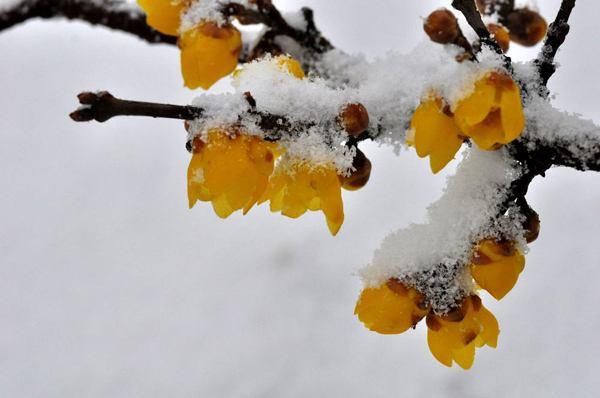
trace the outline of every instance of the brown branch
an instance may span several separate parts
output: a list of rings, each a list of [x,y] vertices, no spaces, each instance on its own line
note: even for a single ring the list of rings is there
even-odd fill
[[[275,37],[280,35],[287,36],[293,39],[305,48],[317,54],[321,54],[334,48],[328,40],[322,36],[321,32],[315,27],[313,11],[309,8],[304,7],[302,10],[306,23],[306,30],[300,30],[293,27],[285,20],[277,8],[272,4],[271,0],[256,0],[257,10],[248,9],[238,3],[233,2],[226,4],[223,8],[224,15],[237,17],[240,22],[244,24],[256,24],[261,23],[270,28],[265,34]]]
[[[173,45],[177,45],[177,37],[165,35],[154,30],[146,24],[145,14],[140,9],[130,6],[122,0],[23,0],[7,10],[0,12],[0,32],[32,19],[39,18],[45,19],[60,18],[84,21],[94,25],[101,25],[134,35],[150,43],[161,43]],[[288,24],[270,0],[257,0],[257,10],[248,8],[234,2],[228,3],[223,6],[223,14],[227,16],[235,16],[242,24],[256,24],[261,23],[270,28],[266,32],[270,40],[259,41],[259,46],[267,46],[260,49],[253,49],[247,53],[263,53],[271,49],[274,39],[278,36],[287,36],[293,39],[315,56],[323,53],[334,48],[330,42],[322,36],[321,32],[315,26],[312,9],[302,8],[307,26],[305,30],[299,30]],[[240,62],[248,61],[247,54],[242,54]]]
[[[587,135],[580,143],[574,142],[565,138],[548,142],[526,138],[521,139],[509,145],[507,149],[512,158],[520,164],[522,171],[521,175],[512,182],[509,190],[509,194],[499,211],[500,216],[504,214],[510,205],[524,200],[532,181],[538,176],[545,177],[546,172],[553,167],[566,167],[581,171],[593,171],[600,172],[600,136]],[[583,152],[587,156],[580,156]]]
[[[463,14],[469,24],[478,36],[482,45],[485,45],[491,48],[498,54],[502,56],[506,68],[510,70],[512,69],[511,60],[508,56],[506,56],[497,42],[491,35],[482,19],[481,15],[478,10],[474,0],[452,0],[452,6]]]
[[[123,100],[115,97],[107,91],[102,91],[97,93],[87,92],[79,93],[78,98],[81,106],[69,115],[71,119],[77,122],[83,122],[96,121],[102,123],[118,116],[130,116],[177,119],[182,120],[193,120],[201,117],[204,111],[201,107],[185,106],[137,101]],[[294,132],[294,127],[285,116],[268,114],[254,110],[253,99],[246,97],[249,103],[249,107],[246,113],[239,118],[246,116],[255,118],[257,123],[263,131],[268,132],[268,140],[277,140],[284,133]],[[303,127],[310,126],[311,122],[306,122]]]
[[[118,116],[130,116],[177,119],[188,121],[202,117],[204,110],[198,107],[124,100],[115,97],[107,91],[102,91],[97,93],[83,92],[77,96],[81,106],[69,115],[74,122],[83,122],[96,121],[102,123]],[[277,141],[285,134],[292,134],[303,131],[315,125],[313,121],[305,121],[292,123],[285,116],[266,113],[256,110],[256,102],[250,93],[243,94],[248,104],[248,110],[238,117],[240,123],[244,119],[254,120],[261,130],[265,132],[264,140]],[[367,130],[358,136],[351,136],[346,143],[347,146],[356,146],[361,142],[376,136],[373,132]],[[187,142],[187,148],[191,151],[191,143]]]
[[[116,30],[128,33],[138,37],[149,43],[162,43],[176,45],[177,37],[168,36],[154,30],[147,25],[144,13],[140,10],[129,6],[121,0],[98,0],[94,1],[84,0],[24,0],[17,3],[11,8],[0,13],[0,32],[32,19],[39,18],[43,19],[60,18],[85,21],[93,25],[101,25]]]
[[[102,123],[116,116],[143,116],[157,118],[166,118],[186,120],[192,120],[201,116],[204,111],[200,108],[189,106],[183,106],[145,102],[124,100],[116,98],[108,92],[104,91],[98,93],[86,92],[80,93],[78,97],[81,107],[69,115],[71,119],[77,122],[85,122],[94,120]]]
[[[562,0],[560,8],[554,22],[550,25],[548,33],[541,52],[536,61],[542,83],[545,87],[556,70],[556,66],[554,60],[560,47],[564,42],[570,30],[570,26],[568,22],[571,14],[576,4],[576,0]]]

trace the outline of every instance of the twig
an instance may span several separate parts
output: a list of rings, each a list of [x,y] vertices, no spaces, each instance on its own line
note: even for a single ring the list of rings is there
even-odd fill
[[[22,0],[10,8],[0,13],[0,32],[31,19],[38,18],[46,19],[57,18],[66,18],[72,20],[79,20],[132,34],[150,43],[161,43],[173,45],[177,45],[177,37],[165,35],[154,30],[146,24],[145,14],[138,8],[130,5],[122,0]],[[271,41],[260,41],[258,45],[269,44],[277,36],[287,36],[293,39],[313,54],[321,54],[334,48],[315,26],[312,10],[306,8],[302,9],[306,22],[306,30],[300,30],[290,26],[270,0],[257,0],[257,10],[245,7],[233,1],[224,5],[222,10],[225,16],[236,16],[243,24],[256,24],[261,23],[270,28],[265,32],[271,37]],[[247,53],[256,53],[260,49],[252,49]],[[246,62],[248,58],[242,57],[239,62]],[[261,50],[269,51],[269,47]]]
[[[77,122],[83,122],[96,121],[102,123],[118,116],[130,116],[177,119],[182,120],[193,120],[202,117],[204,110],[198,107],[125,100],[117,98],[105,90],[97,93],[87,92],[79,93],[78,98],[81,106],[69,115],[71,119]],[[251,98],[247,112],[241,115],[240,119],[251,116],[266,134],[268,140],[278,140],[282,134],[294,131],[294,127],[285,116],[275,115],[257,111],[253,108]],[[312,122],[304,122],[303,127],[310,126]]]
[[[544,87],[556,71],[556,66],[554,62],[555,57],[559,49],[564,42],[570,30],[570,26],[568,22],[571,14],[576,4],[576,0],[562,0],[561,6],[555,19],[551,24],[541,52],[536,61],[538,68],[541,81]]]
[[[64,18],[84,21],[94,25],[102,25],[112,29],[128,33],[138,37],[150,43],[161,43],[174,45],[178,42],[176,37],[168,36],[154,30],[147,25],[144,13],[139,9],[131,7],[121,0],[98,0],[94,1],[80,0],[23,0],[12,7],[0,13],[0,32],[31,19],[38,18],[46,19],[57,18]]]
[[[504,61],[505,67],[510,70],[512,69],[511,64],[511,59],[505,55],[498,43],[491,36],[481,17],[474,0],[452,0],[452,6],[463,14],[469,24],[477,34],[481,42],[482,46],[486,45],[493,49],[498,54],[502,56]]]
[[[81,107],[69,115],[71,119],[77,122],[85,122],[94,120],[102,123],[116,116],[142,116],[158,118],[166,118],[186,120],[192,120],[201,116],[204,111],[200,108],[189,106],[183,106],[145,102],[124,100],[115,97],[108,92],[104,91],[98,93],[86,92],[80,93],[78,97]]]

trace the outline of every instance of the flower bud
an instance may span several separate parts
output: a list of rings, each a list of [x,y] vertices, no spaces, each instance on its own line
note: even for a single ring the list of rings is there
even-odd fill
[[[535,241],[538,237],[540,232],[540,218],[537,212],[530,208],[525,215],[526,219],[523,225],[525,231],[524,238],[526,239],[527,243],[531,243]]]
[[[506,24],[510,33],[510,39],[515,42],[524,46],[533,46],[539,43],[546,35],[548,27],[546,20],[537,12],[526,8],[517,9],[510,13],[506,19]]]
[[[356,148],[356,155],[353,161],[353,166],[355,170],[348,177],[340,176],[340,180],[343,188],[350,191],[354,191],[360,189],[366,185],[369,180],[371,172],[372,166],[370,161],[360,149]]]
[[[358,103],[352,103],[344,106],[339,116],[339,121],[341,125],[348,134],[353,137],[356,138],[369,128],[369,117],[368,112],[362,104]]]
[[[495,24],[488,24],[487,27],[489,32],[499,45],[503,52],[506,53],[508,52],[510,44],[510,35],[507,29],[501,25]]]
[[[460,32],[457,20],[453,13],[446,9],[440,9],[431,13],[424,22],[424,30],[432,41],[442,44],[448,44],[453,43],[458,39]]]
[[[205,142],[199,137],[195,137],[185,145],[188,147],[188,151],[192,152],[193,153],[199,153],[204,146],[205,146]]]

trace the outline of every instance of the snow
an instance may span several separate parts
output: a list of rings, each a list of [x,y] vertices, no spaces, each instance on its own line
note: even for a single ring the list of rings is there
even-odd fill
[[[224,95],[232,104],[227,105],[212,95],[200,96],[194,101],[194,105],[210,108],[196,124],[193,133],[199,135],[207,128],[234,122],[244,113],[243,94],[249,92],[256,101],[258,111],[274,115],[285,115],[289,121],[307,125],[300,136],[318,144],[319,150],[304,150],[302,156],[317,152],[320,156],[308,158],[316,162],[326,161],[338,165],[339,174],[347,173],[347,165],[351,164],[347,151],[339,150],[347,138],[336,123],[336,118],[345,104],[358,102],[364,104],[369,111],[371,131],[381,134],[378,140],[392,145],[398,148],[404,145],[405,133],[414,109],[422,96],[433,90],[451,101],[456,101],[472,91],[474,81],[484,73],[500,68],[502,60],[491,51],[484,52],[479,63],[458,63],[453,60],[457,50],[425,42],[409,54],[392,53],[368,63],[364,58],[348,56],[337,51],[327,54],[319,68],[327,70],[329,64],[334,65],[331,80],[315,77],[299,79],[282,70],[272,58],[255,61],[241,67],[234,80],[234,95]],[[282,143],[297,142],[298,130],[289,131],[289,137],[283,137]],[[245,126],[251,134],[260,134],[255,125],[249,124]],[[327,147],[331,147],[328,160],[325,156]],[[422,71],[416,75],[410,71],[418,70]],[[322,136],[319,140],[314,134]]]
[[[507,237],[517,240],[523,232],[517,223],[508,222],[500,227],[492,221],[497,217],[500,207],[505,199],[510,183],[517,177],[519,172],[504,151],[485,152],[472,147],[458,168],[456,174],[448,178],[443,196],[429,207],[426,222],[422,224],[415,224],[388,235],[376,252],[370,265],[361,271],[361,276],[367,286],[378,286],[390,278],[399,278],[416,287],[425,294],[435,310],[442,313],[453,307],[459,298],[472,291],[471,281],[461,277],[472,252],[473,246],[482,238],[498,238],[501,232]],[[432,281],[432,274],[436,270],[436,277]]]
[[[528,140],[532,149],[541,144],[548,147],[559,146],[566,146],[574,159],[579,159],[583,165],[593,159],[597,159],[600,154],[600,147],[598,143],[600,139],[600,128],[591,120],[586,120],[580,115],[564,111],[558,111],[545,99],[538,97],[533,97],[526,108],[526,115],[528,122],[524,135]]]

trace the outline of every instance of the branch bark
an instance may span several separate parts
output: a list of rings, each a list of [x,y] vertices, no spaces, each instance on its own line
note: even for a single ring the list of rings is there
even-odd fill
[[[546,86],[549,80],[556,71],[556,66],[554,60],[559,49],[565,41],[570,30],[570,26],[568,22],[571,14],[576,4],[576,0],[562,0],[561,6],[555,19],[551,24],[541,52],[536,60],[542,84]]]
[[[192,106],[183,106],[136,101],[124,100],[115,97],[107,91],[103,91],[98,93],[84,92],[79,94],[78,98],[82,106],[78,109],[70,114],[71,119],[77,122],[96,121],[102,123],[107,121],[116,116],[143,116],[157,118],[167,118],[185,120],[192,120],[202,116],[203,110]]]
[[[125,100],[117,98],[107,91],[102,91],[97,93],[83,92],[77,95],[81,106],[69,115],[74,122],[83,122],[96,121],[102,123],[118,116],[134,116],[175,119],[189,121],[202,117],[204,110],[198,107]],[[284,133],[289,133],[294,127],[285,116],[277,115],[256,111],[254,107],[251,96],[247,96],[248,106],[248,111],[239,117],[253,117],[262,130],[268,133],[266,140],[277,140]],[[310,125],[311,121],[304,124]]]
[[[161,43],[173,45],[177,44],[177,38],[165,35],[150,28],[146,23],[145,15],[140,9],[131,7],[122,0],[99,0],[95,1],[79,0],[23,0],[12,7],[0,13],[0,32],[32,19],[39,18],[43,19],[60,18],[85,21],[93,25],[101,25],[116,30],[131,34],[151,44]]]
[[[498,54],[502,56],[505,66],[508,70],[512,70],[512,62],[510,57],[506,56],[497,42],[491,36],[478,10],[474,0],[453,0],[452,5],[455,9],[461,12],[465,17],[470,26],[471,26],[478,36],[482,45],[485,45],[491,48]]]
[[[173,45],[177,45],[177,37],[165,35],[156,31],[147,25],[145,14],[138,8],[120,0],[22,0],[0,13],[0,32],[32,19],[39,18],[43,19],[62,18],[87,22],[93,25],[100,25],[134,35],[151,44],[159,43]],[[277,36],[287,36],[293,39],[310,52],[318,55],[334,48],[332,44],[326,39],[316,27],[312,10],[308,8],[302,9],[306,22],[306,30],[296,29],[289,24],[270,0],[256,0],[258,10],[247,8],[240,4],[233,1],[224,5],[222,10],[224,15],[237,17],[242,24],[257,24],[261,23],[268,27],[267,34],[274,39]],[[248,60],[244,58],[239,61],[244,62]]]

